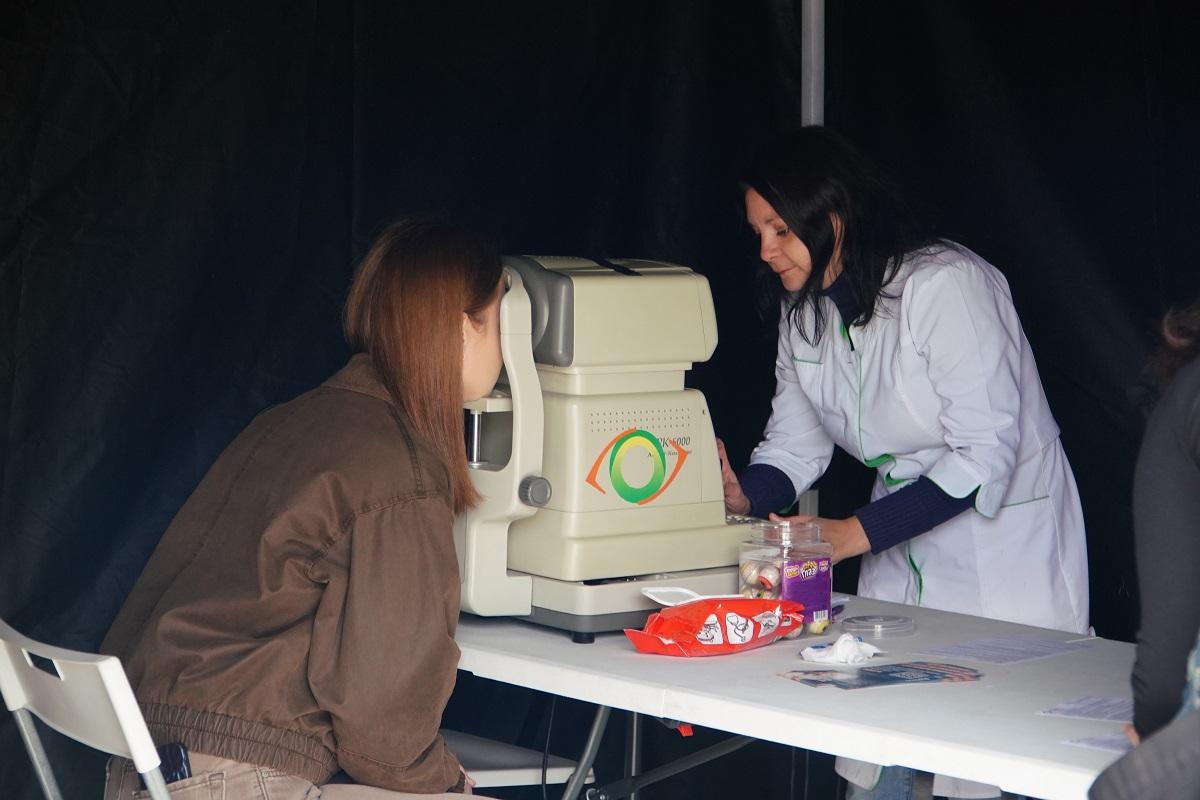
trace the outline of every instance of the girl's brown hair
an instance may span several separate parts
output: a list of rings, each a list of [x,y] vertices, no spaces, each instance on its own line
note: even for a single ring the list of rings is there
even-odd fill
[[[1165,387],[1178,370],[1191,361],[1200,356],[1200,301],[1185,307],[1172,309],[1166,313],[1161,325],[1163,344],[1151,355],[1151,366],[1160,386]]]
[[[496,248],[487,240],[456,225],[438,219],[420,218],[393,223],[377,238],[359,266],[349,292],[343,314],[343,330],[353,351],[368,353],[385,387],[423,441],[441,457],[449,472],[454,513],[458,514],[480,502],[470,478],[464,445],[462,365],[463,361],[462,312],[478,322],[499,290],[502,271]]]

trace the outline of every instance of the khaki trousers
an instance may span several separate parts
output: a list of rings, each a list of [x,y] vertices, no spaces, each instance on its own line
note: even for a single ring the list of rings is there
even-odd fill
[[[340,784],[318,787],[304,779],[275,769],[192,752],[188,755],[193,774],[191,778],[169,784],[167,788],[172,800],[385,800],[450,798],[462,800],[462,794],[418,795],[359,785]],[[113,757],[108,762],[104,800],[146,800],[150,794],[140,788],[138,775],[131,760]]]

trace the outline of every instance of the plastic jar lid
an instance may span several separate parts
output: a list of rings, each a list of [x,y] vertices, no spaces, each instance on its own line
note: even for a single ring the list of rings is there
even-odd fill
[[[862,636],[866,638],[883,638],[911,634],[914,630],[914,622],[911,617],[886,615],[866,615],[846,618],[841,623],[844,631]]]
[[[817,543],[822,541],[820,524],[815,522],[797,522],[786,520],[778,521],[756,521],[750,525],[754,536],[758,542],[772,544],[794,544]]]

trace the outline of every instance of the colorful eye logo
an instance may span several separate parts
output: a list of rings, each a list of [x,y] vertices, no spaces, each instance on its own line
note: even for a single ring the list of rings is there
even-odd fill
[[[611,452],[608,462],[609,479],[612,487],[621,498],[630,503],[644,505],[654,500],[668,488],[678,475],[688,454],[673,440],[666,440],[679,456],[670,475],[666,477],[666,454],[660,441],[649,432],[638,429],[629,429],[619,434],[610,441],[600,453],[590,469],[586,482],[602,494],[607,492],[596,480],[603,459]],[[635,451],[641,451],[651,459],[651,475],[643,485],[634,486],[626,479],[623,467],[628,456]]]

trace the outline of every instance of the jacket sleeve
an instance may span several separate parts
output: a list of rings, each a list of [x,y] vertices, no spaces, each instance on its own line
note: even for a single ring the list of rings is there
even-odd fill
[[[453,637],[459,609],[459,582],[452,532],[452,516],[446,501],[439,496],[419,496],[359,514],[339,546],[331,547],[327,563],[313,569],[328,580],[314,625],[307,679],[317,703],[331,717],[338,765],[357,782],[392,790],[419,793],[442,793],[459,783],[459,764],[438,733],[442,714],[455,682],[459,651]]]
[[[822,369],[820,363],[799,362],[794,359],[786,313],[780,325],[776,365],[776,390],[772,403],[772,411],[765,430],[763,439],[751,454],[750,464],[767,464],[780,470],[791,480],[796,496],[805,491],[826,471],[832,457],[834,443],[822,427],[820,417],[802,388],[798,373],[799,369]]]
[[[1168,723],[1179,711],[1186,681],[1189,653],[1200,630],[1200,584],[1195,580],[1200,558],[1200,427],[1200,362],[1195,362],[1176,377],[1151,415],[1138,455],[1133,486],[1134,537],[1140,611],[1136,655],[1132,674],[1133,722],[1143,741]]]
[[[931,467],[926,475],[951,497],[962,498],[980,488],[976,508],[988,517],[994,517],[1016,466],[1020,438],[1019,423],[1021,400],[1021,359],[1024,337],[1005,284],[998,273],[965,260],[913,275],[902,302],[908,328],[919,354],[927,361],[929,378],[941,404],[936,416],[943,431],[947,450]]]

